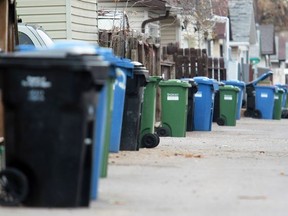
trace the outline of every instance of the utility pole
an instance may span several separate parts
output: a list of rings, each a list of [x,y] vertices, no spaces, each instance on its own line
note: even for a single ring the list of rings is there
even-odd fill
[[[9,52],[14,51],[15,45],[16,44],[18,44],[18,34],[17,23],[16,4],[16,0],[0,0],[0,52]],[[2,99],[2,94],[0,90],[0,138],[4,136],[4,119]]]
[[[16,5],[16,1],[14,0],[0,0],[0,49],[4,52],[13,51],[15,46],[15,43],[18,44],[18,40],[17,33],[18,35],[17,24]]]

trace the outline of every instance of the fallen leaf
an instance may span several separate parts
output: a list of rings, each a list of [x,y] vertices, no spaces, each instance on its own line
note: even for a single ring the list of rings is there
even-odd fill
[[[263,154],[265,153],[265,151],[261,151],[258,153]]]
[[[187,154],[186,153],[185,158],[201,158],[204,156],[200,155]]]

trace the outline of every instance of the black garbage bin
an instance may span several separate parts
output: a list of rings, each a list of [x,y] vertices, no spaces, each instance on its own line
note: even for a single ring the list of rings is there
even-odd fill
[[[190,78],[182,78],[181,80],[188,82],[192,85],[191,86],[188,90],[188,97],[187,114],[187,122],[186,131],[193,131],[194,125],[194,105],[195,101],[194,98],[195,94],[198,90],[198,86],[194,79]]]
[[[120,150],[135,151],[139,150],[140,146],[139,140],[140,132],[141,111],[142,107],[143,100],[144,88],[146,85],[148,80],[149,74],[148,70],[139,62],[131,62],[134,64],[133,77],[129,77],[127,78],[125,98],[123,116],[122,128],[121,133]]]
[[[8,54],[0,56],[0,77],[4,108],[6,159],[6,167],[0,174],[1,186],[0,195],[0,205],[12,205],[23,204],[27,206],[42,207],[68,207],[89,206],[90,190],[92,147],[92,130],[95,118],[93,111],[97,103],[97,93],[101,88],[108,75],[108,64],[99,57],[91,53],[91,49],[77,47],[77,49],[61,50],[49,49],[41,51]]]
[[[220,90],[215,92],[214,101],[213,116],[212,122],[217,122],[218,118],[219,120],[220,114]],[[219,87],[221,86],[223,87],[225,85],[224,82],[218,82]]]

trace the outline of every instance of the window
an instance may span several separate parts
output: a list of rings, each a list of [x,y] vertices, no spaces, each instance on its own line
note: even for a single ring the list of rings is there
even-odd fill
[[[18,32],[19,40],[19,44],[22,45],[31,45],[35,46],[35,45],[31,39],[30,40],[29,36],[22,32]]]

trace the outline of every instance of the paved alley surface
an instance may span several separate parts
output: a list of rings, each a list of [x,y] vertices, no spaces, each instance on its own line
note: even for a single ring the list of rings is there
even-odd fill
[[[246,118],[237,121],[237,127],[222,127],[213,123],[212,132],[188,132],[186,138],[162,138],[159,146],[154,149],[142,149],[138,152],[122,152],[110,155],[108,173],[108,178],[101,180],[100,187],[99,200],[92,202],[90,208],[76,209],[45,209],[20,207],[14,208],[0,207],[0,216],[7,216],[93,216],[174,216],[239,216],[287,216],[288,209],[288,119],[276,120],[261,120]]]

